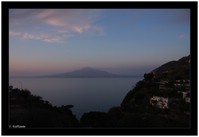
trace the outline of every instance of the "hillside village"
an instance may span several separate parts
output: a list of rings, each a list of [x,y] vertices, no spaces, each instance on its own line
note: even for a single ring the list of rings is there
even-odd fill
[[[173,68],[173,70],[166,70],[161,73],[165,76],[162,76],[156,77],[156,71],[153,71],[153,81],[156,82],[159,86],[159,92],[163,92],[161,93],[168,92],[173,92],[173,95],[171,96],[170,97],[168,93],[166,96],[154,96],[150,98],[150,104],[153,106],[155,106],[162,109],[170,109],[175,108],[176,102],[178,102],[181,100],[182,100],[187,103],[190,104],[190,79],[186,79],[190,76],[181,75],[179,78],[179,76],[175,76],[175,78],[174,78],[170,76],[173,72],[171,71],[177,71],[174,69],[178,69],[179,67],[183,67],[179,71],[188,71],[183,69],[184,66],[186,66],[185,68],[190,65],[190,56],[185,57],[187,58],[183,58],[180,60],[179,61],[181,64],[181,66],[176,66],[177,68]],[[182,60],[184,61],[184,64],[182,64]],[[188,69],[189,71],[189,68]]]
[[[172,103],[174,99],[175,100],[183,99],[185,102],[190,103],[190,80],[187,80],[183,79],[181,80],[170,81],[168,80],[160,80],[162,81],[158,82],[159,86],[159,90],[160,92],[164,92],[169,90],[170,91],[176,92],[182,97],[180,98],[170,97],[154,96],[150,98],[150,103],[152,106],[156,106],[163,109],[169,109],[169,106],[172,107]]]
[[[142,126],[152,127],[157,125],[161,126],[176,127],[181,124],[185,126],[189,126],[190,111],[191,93],[190,89],[191,85],[190,76],[190,56],[186,56],[188,57],[184,57],[177,61],[172,61],[165,64],[156,69],[151,72],[144,75],[144,79],[138,82],[134,88],[130,91],[128,93],[124,99],[121,104],[121,108],[123,112],[128,113],[131,115],[134,115],[142,121]],[[162,121],[166,120],[167,121],[172,121],[171,123],[167,122],[168,124],[159,122],[155,119],[161,119]],[[145,124],[147,123],[150,124],[150,125]]]
[[[170,109],[175,108],[176,104],[177,106],[176,102],[180,102],[178,101],[182,100],[187,103],[190,104],[190,80],[181,79],[181,80],[170,81],[168,80],[159,80],[161,81],[156,83],[159,84],[159,92],[163,92],[162,93],[170,91],[176,93],[173,93],[179,96],[171,96],[167,95],[161,96],[152,96],[149,101],[152,106],[157,107],[161,109]]]

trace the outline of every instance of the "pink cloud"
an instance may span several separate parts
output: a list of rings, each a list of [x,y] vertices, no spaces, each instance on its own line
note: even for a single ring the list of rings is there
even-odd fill
[[[63,39],[61,38],[46,38],[41,41],[43,41],[51,43],[59,43],[63,42]]]
[[[85,25],[79,26],[81,25],[78,26],[77,24],[75,27],[75,24],[72,28],[73,31],[78,33],[82,33],[92,28],[89,24]]]
[[[80,34],[83,33],[95,30],[96,31],[100,31],[103,29],[95,29],[97,28],[101,28],[98,26],[93,24],[93,19],[92,15],[89,10],[60,10],[56,9],[52,10],[50,9],[46,9],[48,10],[44,10],[39,13],[38,13],[37,17],[43,22],[51,26],[58,27],[64,30],[66,30],[65,32],[69,33],[71,32]]]
[[[51,25],[56,26],[64,27],[65,26],[64,22],[58,19],[54,18],[50,18],[46,20],[47,23]]]
[[[23,36],[24,39],[33,40],[40,40],[45,42],[54,43],[60,43],[64,42],[63,38],[61,37],[51,37],[47,35],[35,35],[27,33],[26,32]]]
[[[21,34],[21,32],[16,32],[10,31],[9,34],[9,36],[20,36]]]
[[[21,36],[25,39],[37,39],[39,38],[31,34],[27,33],[26,33]]]
[[[64,42],[64,38],[60,36],[54,37],[42,34],[33,34],[29,33],[15,32],[10,32],[9,35],[12,36],[18,36],[22,38],[22,39],[31,40],[38,40],[51,43],[60,43]]]
[[[103,32],[103,28],[95,23],[95,20],[98,16],[99,12],[98,10],[76,9],[40,9],[36,10],[28,9],[26,10],[16,10],[15,14],[10,14],[10,19],[9,26],[10,32],[9,36],[15,37],[19,37],[23,39],[30,40],[37,40],[50,43],[60,43],[67,39],[71,37],[73,37],[78,34],[81,35],[83,34],[92,36],[93,34],[94,36],[101,35]],[[15,31],[16,28],[22,31]],[[43,32],[37,32],[41,30]],[[20,17],[22,18],[17,18]]]

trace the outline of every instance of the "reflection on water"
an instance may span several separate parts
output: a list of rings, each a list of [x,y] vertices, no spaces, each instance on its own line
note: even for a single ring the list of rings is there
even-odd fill
[[[139,80],[143,79],[143,77],[135,77],[131,78],[9,78],[9,84],[16,88],[21,88],[30,90],[33,95],[39,95],[45,100],[49,101],[53,105],[59,106],[71,104],[75,106],[72,109],[73,112],[79,119],[84,112],[95,111],[108,111],[111,107],[115,106],[119,106],[125,96],[128,92]]]

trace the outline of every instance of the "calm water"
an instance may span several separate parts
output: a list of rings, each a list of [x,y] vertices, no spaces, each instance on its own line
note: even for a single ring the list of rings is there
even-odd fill
[[[102,111],[107,112],[111,107],[115,106],[119,106],[125,96],[128,92],[139,80],[143,79],[143,77],[136,77],[132,78],[10,78],[9,83],[14,87],[21,88],[30,90],[33,95],[37,95],[41,96],[44,100],[48,100],[51,104],[57,106],[73,104],[75,108],[71,108],[73,112],[79,119],[83,113],[91,111]]]

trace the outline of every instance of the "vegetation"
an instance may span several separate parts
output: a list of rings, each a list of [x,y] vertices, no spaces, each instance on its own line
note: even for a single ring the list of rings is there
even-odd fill
[[[73,106],[70,105],[64,106],[59,107],[53,106],[47,101],[43,100],[42,97],[33,95],[27,90],[22,90],[15,88],[14,90],[12,86],[10,86],[9,91],[9,97],[10,95],[9,103],[10,101],[9,108],[9,124],[12,125],[24,125],[27,127],[33,128],[48,127],[78,127],[79,123],[75,116],[73,115],[71,110],[69,109]]]
[[[109,126],[110,120],[110,118],[108,114],[104,112],[90,112],[88,113],[84,113],[80,120],[80,121],[82,125],[82,126],[87,127],[105,127]]]

